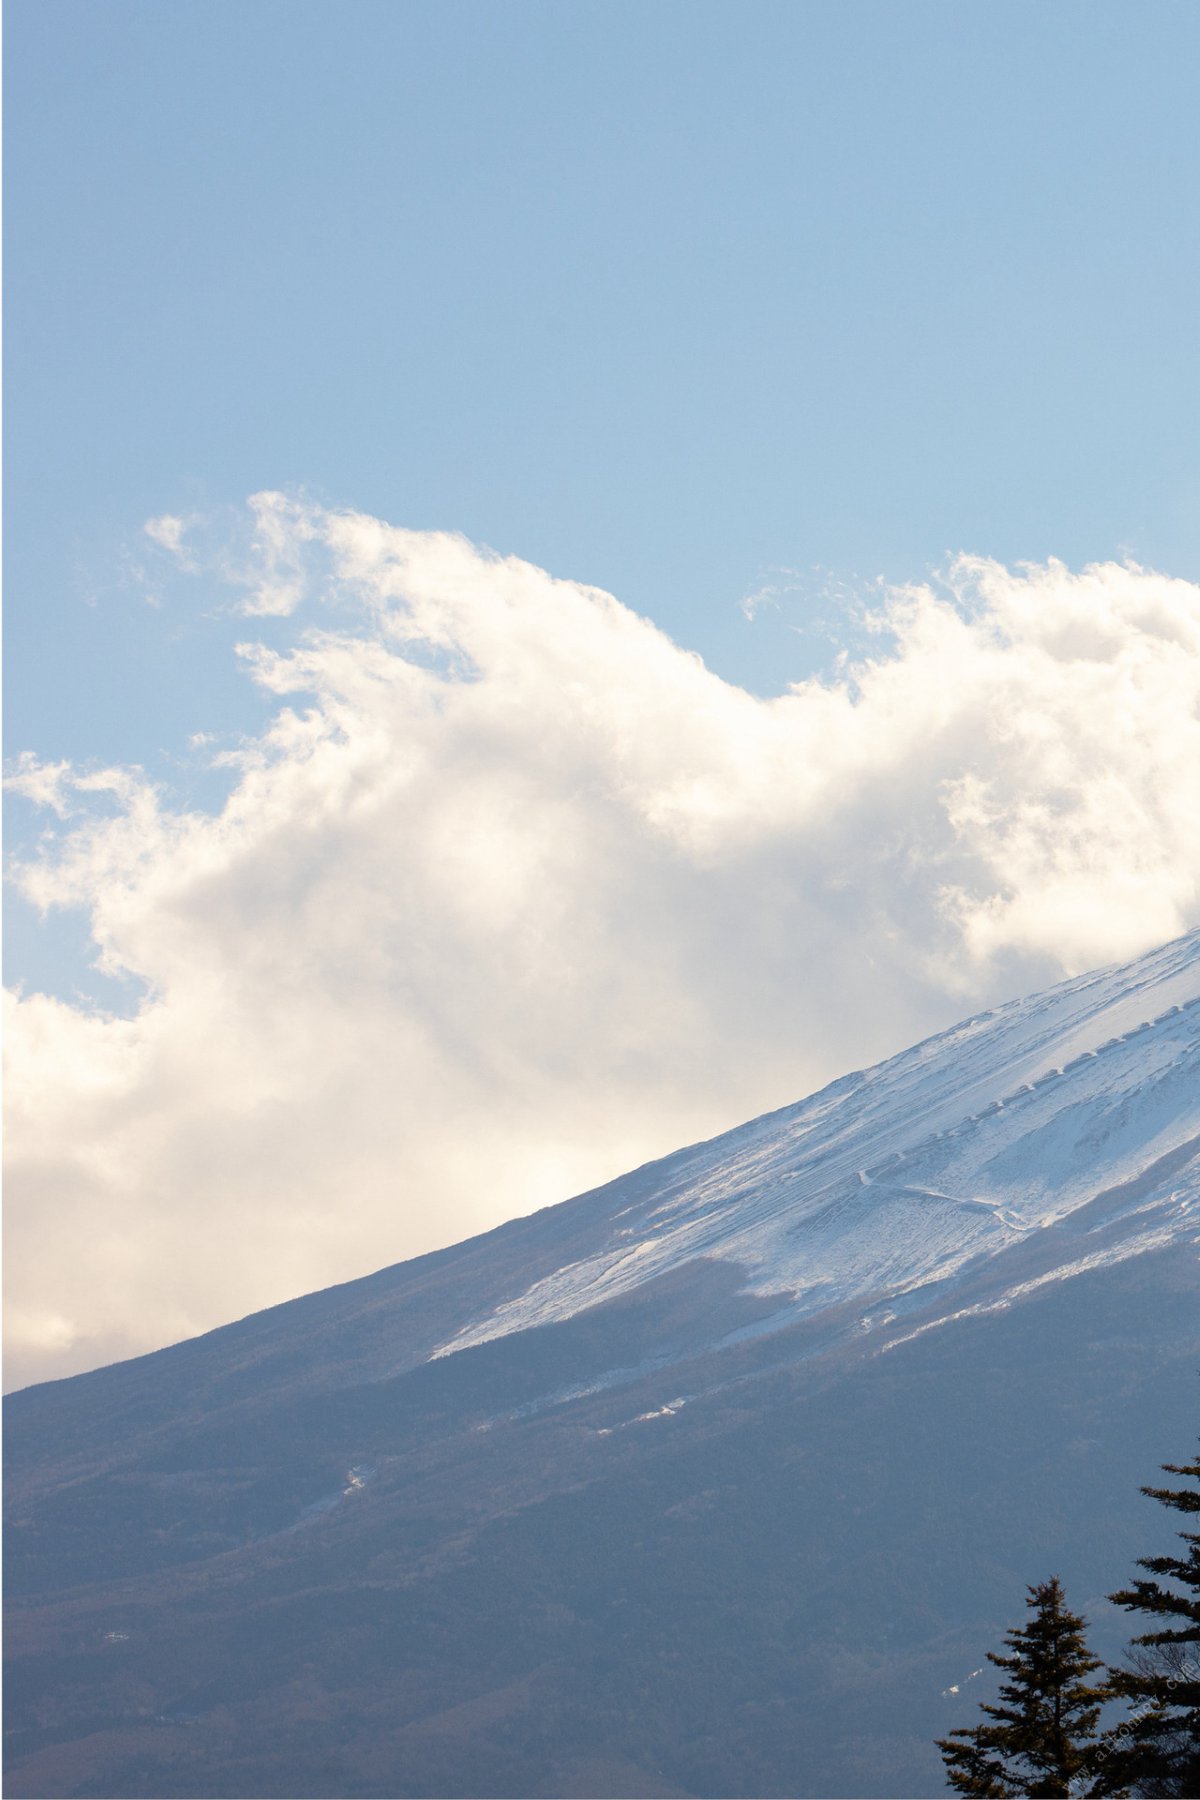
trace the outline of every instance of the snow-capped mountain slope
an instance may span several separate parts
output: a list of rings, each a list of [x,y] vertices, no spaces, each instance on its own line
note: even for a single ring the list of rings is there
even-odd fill
[[[1200,1336],[1200,932],[1145,957],[982,1015],[797,1104],[465,1243],[279,1307],[148,1357],[10,1396],[6,1404],[7,1791],[14,1795],[429,1794],[929,1795],[943,1777],[934,1739],[963,1720],[963,1683],[1019,1615],[1026,1583],[1056,1571],[1095,1626],[1097,1654],[1119,1655],[1124,1624],[1103,1599],[1155,1550],[1139,1488],[1193,1443]]]
[[[1184,1148],[1200,1149],[1200,933],[1195,932],[1130,964],[1092,974],[969,1020],[869,1070],[849,1075],[813,1097],[663,1161],[659,1182],[638,1171],[636,1197],[623,1204],[622,1182],[612,1184],[608,1232],[601,1245],[460,1328],[434,1351],[438,1356],[575,1315],[702,1257],[739,1265],[747,1291],[779,1297],[780,1306],[752,1328],[767,1331],[845,1302],[893,1303],[906,1312],[948,1278],[1076,1214],[1103,1193],[1113,1193],[1103,1217],[1088,1221],[1105,1239],[1087,1247],[1074,1232],[1061,1238],[1060,1272],[1132,1254],[1196,1229],[1200,1176]],[[540,1214],[547,1235],[564,1227],[570,1207]]]

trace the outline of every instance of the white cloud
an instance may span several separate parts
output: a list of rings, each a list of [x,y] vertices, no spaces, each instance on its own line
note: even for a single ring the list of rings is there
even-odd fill
[[[142,528],[145,536],[172,559],[179,571],[184,574],[198,574],[201,567],[201,552],[187,543],[188,538],[203,521],[196,515],[163,514],[145,521]],[[134,561],[131,570],[135,580],[144,587],[148,579],[147,572]],[[162,605],[161,599],[151,588],[146,588],[142,596],[148,604],[157,607]]]
[[[247,615],[288,616],[297,608],[307,593],[306,549],[319,534],[313,523],[312,509],[277,492],[265,491],[250,497],[249,506],[254,520],[249,559],[237,579],[248,591],[240,609]]]
[[[165,514],[145,521],[143,528],[146,535],[156,544],[178,558],[184,557],[183,538],[188,523],[181,516]]]
[[[38,905],[87,908],[103,968],[145,984],[136,1017],[112,1019],[39,995],[9,1001],[10,1378],[34,1378],[132,1352],[473,1232],[774,1105],[995,1000],[1172,936],[1200,920],[1200,588],[1131,567],[1007,569],[964,558],[943,588],[893,593],[870,659],[768,701],[732,688],[611,597],[440,535],[260,495],[248,611],[285,613],[310,591],[338,601],[340,628],[299,631],[287,652],[244,646],[248,670],[279,703],[269,730],[235,752],[236,786],[219,815],[179,812],[134,770],[86,775],[23,763],[24,791],[75,809],[55,844],[17,876]]]
[[[50,764],[40,762],[31,752],[22,752],[17,758],[12,769],[4,778],[4,785],[7,790],[18,794],[36,806],[52,811],[59,819],[65,818],[70,810],[68,791],[73,785],[71,766],[66,760]]]

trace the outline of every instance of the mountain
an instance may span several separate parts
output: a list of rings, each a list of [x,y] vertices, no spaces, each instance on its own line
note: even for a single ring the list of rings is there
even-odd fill
[[[1200,1342],[1200,932],[1149,955],[984,1014],[803,1101],[474,1240],[288,1304],[151,1356],[11,1396],[7,1404],[8,1792],[14,1795],[912,1795],[943,1787],[933,1736],[974,1717],[985,1653],[1023,1613],[1025,1583],[1057,1573],[1111,1655],[1127,1631],[1103,1597],[1171,1533],[1137,1488],[1194,1443]]]

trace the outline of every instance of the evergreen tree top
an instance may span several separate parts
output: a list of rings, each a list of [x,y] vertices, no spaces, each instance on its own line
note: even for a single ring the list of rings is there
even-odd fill
[[[1005,1635],[1009,1655],[987,1652],[990,1661],[1009,1675],[1001,1686],[997,1704],[980,1706],[989,1723],[955,1731],[939,1742],[951,1785],[961,1793],[980,1796],[1066,1796],[1077,1778],[1088,1770],[1102,1703],[1108,1692],[1107,1685],[1091,1685],[1086,1678],[1103,1665],[1087,1650],[1084,1620],[1069,1610],[1059,1577],[1029,1586],[1026,1603],[1033,1617]]]

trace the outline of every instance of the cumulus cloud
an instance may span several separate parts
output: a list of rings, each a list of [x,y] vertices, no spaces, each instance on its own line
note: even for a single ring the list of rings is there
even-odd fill
[[[256,551],[237,572],[251,615],[330,602],[283,650],[243,645],[247,672],[276,702],[269,728],[231,753],[233,790],[217,814],[183,811],[135,770],[18,769],[27,796],[57,805],[65,823],[15,878],[39,907],[86,909],[102,970],[140,983],[135,1016],[115,1019],[38,993],[9,998],[9,1379],[39,1378],[139,1350],[471,1233],[788,1100],[983,1005],[1158,942],[1200,922],[1200,588],[1130,566],[1007,568],[964,557],[943,583],[890,593],[861,660],[767,700],[732,687],[611,596],[440,535],[266,494],[253,501]]]

